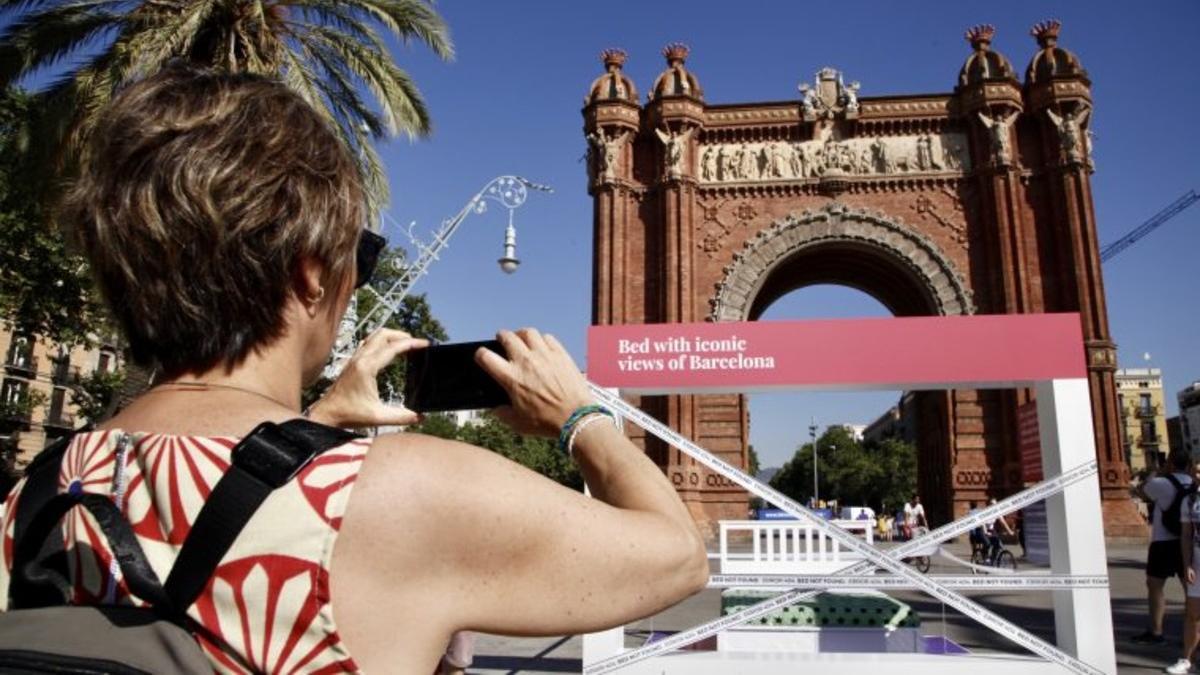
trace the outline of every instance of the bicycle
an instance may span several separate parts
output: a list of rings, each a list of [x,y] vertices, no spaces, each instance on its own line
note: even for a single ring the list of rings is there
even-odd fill
[[[904,559],[905,563],[913,565],[918,571],[924,574],[928,572],[931,566],[931,552],[923,550],[916,555],[911,556]],[[920,526],[911,530],[909,539],[919,537],[928,533],[928,527]],[[936,545],[932,548],[936,549]]]
[[[1017,571],[1017,562],[1015,556],[1001,542],[1001,549],[993,561],[989,556],[989,545],[985,542],[972,542],[972,549],[971,560],[973,574],[980,574],[979,567],[992,567],[1005,570]]]

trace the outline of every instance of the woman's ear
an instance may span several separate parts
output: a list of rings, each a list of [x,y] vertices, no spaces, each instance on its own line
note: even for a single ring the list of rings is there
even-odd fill
[[[327,292],[323,284],[324,266],[312,258],[302,257],[299,261],[294,281],[296,295],[310,317],[315,317],[319,311]]]

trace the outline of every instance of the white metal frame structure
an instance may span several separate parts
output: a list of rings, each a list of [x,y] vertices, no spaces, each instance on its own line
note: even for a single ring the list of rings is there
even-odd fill
[[[612,672],[697,675],[739,672],[771,673],[795,672],[798,667],[819,668],[821,672],[859,672],[877,662],[891,672],[961,672],[968,667],[976,675],[1022,668],[1024,672],[1066,672],[1114,675],[1116,670],[1104,540],[1088,382],[1083,376],[1040,380],[951,378],[938,382],[872,382],[861,389],[939,389],[1031,386],[1036,390],[1043,468],[1050,478],[990,506],[884,552],[815,515],[800,504],[750,476],[687,439],[607,389],[593,384],[594,395],[621,417],[680,449],[692,459],[817,529],[863,559],[829,575],[719,575],[712,578],[710,586],[774,586],[786,592],[758,604],[635,650],[625,650],[623,628],[584,637],[584,674],[595,675]],[[818,593],[823,588],[918,588],[1042,658],[1041,662],[1027,657],[838,654],[834,655],[680,652],[676,650]],[[1045,499],[1051,546],[1051,575],[1043,576],[927,577],[901,561],[915,552],[963,534],[987,521]],[[1049,590],[1053,595],[1057,645],[1050,644],[959,593],[959,589]]]

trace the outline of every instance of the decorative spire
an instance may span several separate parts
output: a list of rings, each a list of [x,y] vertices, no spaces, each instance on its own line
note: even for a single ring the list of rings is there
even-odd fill
[[[617,48],[610,48],[602,51],[600,55],[602,61],[605,66],[607,71],[611,72],[621,69],[627,60],[627,54],[624,50]]]
[[[689,48],[686,44],[679,42],[666,44],[662,52],[667,61],[670,66],[682,65],[685,61],[690,52]]]
[[[1044,48],[1055,47],[1061,28],[1061,22],[1056,19],[1051,19],[1034,24],[1030,30],[1030,34],[1035,37],[1040,47]]]
[[[981,24],[972,27],[967,30],[965,34],[965,38],[972,46],[977,51],[987,50],[995,33],[994,25],[988,24]]]

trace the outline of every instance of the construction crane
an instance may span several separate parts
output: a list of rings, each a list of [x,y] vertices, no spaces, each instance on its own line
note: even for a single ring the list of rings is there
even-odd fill
[[[1189,190],[1186,194],[1170,204],[1138,227],[1117,240],[1103,247],[1100,253],[1101,262],[1106,262],[1189,207],[1196,202],[1200,201],[1200,197],[1195,190]]]
[[[427,244],[414,234],[412,224],[404,232],[417,253],[416,260],[405,267],[397,280],[382,293],[368,284],[364,289],[374,295],[377,301],[371,309],[362,316],[357,315],[357,301],[353,297],[342,320],[331,359],[325,370],[325,377],[335,379],[358,346],[357,336],[367,334],[384,325],[401,307],[402,302],[416,282],[427,273],[431,264],[448,245],[450,239],[468,215],[486,213],[489,200],[501,204],[508,212],[504,241],[504,255],[497,261],[504,272],[511,273],[520,265],[515,256],[516,233],[513,221],[513,212],[525,203],[529,190],[553,192],[552,188],[512,175],[504,175],[492,179],[469,200],[457,214],[444,220]]]

